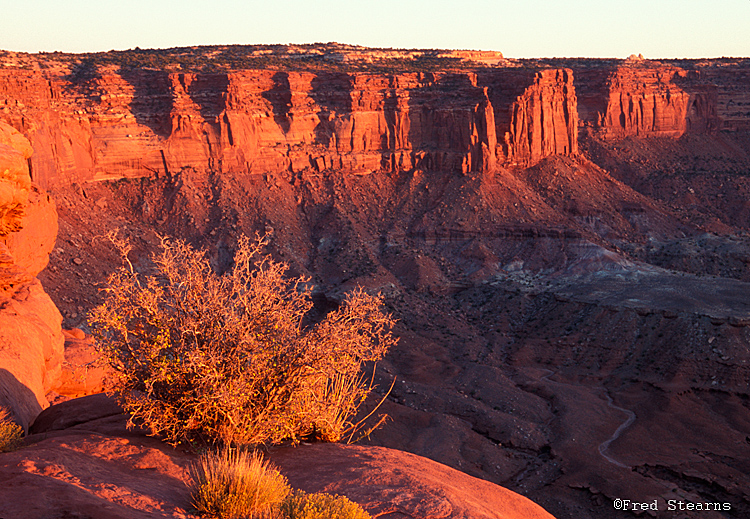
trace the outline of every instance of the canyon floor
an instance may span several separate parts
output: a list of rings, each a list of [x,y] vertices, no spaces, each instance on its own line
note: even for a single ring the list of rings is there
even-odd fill
[[[585,136],[580,156],[547,158],[532,168],[499,168],[491,173],[375,173],[357,177],[342,171],[288,175],[197,175],[188,171],[172,176],[80,184],[51,190],[61,219],[57,244],[40,279],[64,315],[64,328],[86,328],[85,316],[101,299],[106,277],[120,261],[104,236],[115,228],[136,247],[131,258],[144,269],[161,235],[177,236],[206,249],[218,269],[227,268],[238,235],[271,232],[270,253],[290,265],[290,273],[311,276],[317,312],[336,307],[346,292],[357,286],[384,293],[387,308],[398,320],[399,345],[374,370],[380,393],[396,382],[382,409],[392,419],[363,443],[398,449],[423,456],[526,495],[558,518],[631,518],[633,513],[614,510],[614,499],[659,503],[665,517],[750,517],[750,289],[750,221],[743,195],[750,186],[750,145],[735,135],[719,134],[714,137],[608,141]],[[668,501],[730,503],[732,511],[665,512]]]

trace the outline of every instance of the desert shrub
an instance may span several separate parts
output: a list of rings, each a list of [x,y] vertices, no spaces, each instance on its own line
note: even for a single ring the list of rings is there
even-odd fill
[[[223,519],[275,517],[277,509],[291,491],[285,477],[263,460],[262,455],[256,451],[251,454],[239,449],[224,448],[218,451],[211,451],[201,456],[197,464],[191,468],[191,494],[194,507],[202,514]]]
[[[371,517],[361,506],[345,497],[326,493],[314,493],[308,494],[300,490],[288,496],[281,506],[281,516],[285,519],[367,519]]]
[[[350,294],[340,307],[313,325],[303,325],[303,319],[311,308],[310,289],[305,278],[285,278],[286,266],[261,253],[268,240],[240,238],[232,269],[223,275],[214,273],[205,254],[180,241],[163,239],[161,253],[154,257],[151,274],[138,274],[128,260],[128,245],[117,241],[126,263],[109,277],[105,302],[93,310],[88,319],[102,357],[112,368],[111,390],[117,393],[124,408],[131,413],[131,424],[140,422],[172,444],[185,440],[220,441],[231,444],[278,443],[287,439],[295,442],[308,437],[337,442],[355,426],[348,420],[372,389],[361,373],[364,362],[379,360],[395,341],[391,333],[392,318],[381,311],[381,298],[358,290]]]
[[[0,407],[0,452],[9,452],[18,448],[22,440],[23,430],[19,425],[13,422],[7,409]]]

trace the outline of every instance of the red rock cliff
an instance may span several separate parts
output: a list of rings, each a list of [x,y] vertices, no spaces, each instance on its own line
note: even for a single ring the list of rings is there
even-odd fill
[[[451,73],[408,73],[393,75],[268,71],[242,71],[224,74],[184,74],[144,71],[119,74],[95,74],[87,78],[46,77],[39,71],[0,71],[0,116],[27,135],[36,150],[31,162],[33,179],[42,185],[159,174],[172,174],[186,168],[250,174],[343,168],[362,175],[375,170],[407,170],[417,167],[428,170],[471,172],[492,170],[498,161],[533,162],[553,153],[576,153],[575,95],[570,71],[545,71],[529,79],[527,71],[497,74]],[[497,134],[507,136],[505,142],[498,144]],[[501,106],[492,106],[501,98]]]
[[[593,127],[604,138],[667,136],[750,129],[748,61],[724,59],[670,63],[609,60],[555,60],[546,65],[533,63],[518,67],[479,68],[474,72],[407,73],[393,74],[245,70],[218,74],[195,74],[145,70],[116,73],[116,66],[71,74],[15,69],[0,69],[0,117],[27,135],[36,149],[31,161],[32,179],[42,187],[60,183],[175,173],[184,168],[230,173],[290,174],[307,169],[343,168],[359,175],[378,170],[489,171],[499,164],[531,164],[551,154],[576,154],[578,125]]]

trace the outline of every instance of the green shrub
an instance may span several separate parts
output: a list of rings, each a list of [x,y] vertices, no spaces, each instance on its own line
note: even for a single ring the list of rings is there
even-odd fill
[[[349,295],[340,307],[315,324],[303,327],[303,319],[312,307],[306,278],[287,279],[284,275],[288,267],[260,253],[267,241],[240,239],[233,268],[222,277],[213,272],[205,255],[180,241],[162,240],[162,251],[155,259],[151,275],[138,274],[127,259],[129,247],[113,238],[120,248],[126,264],[109,277],[105,303],[94,309],[89,318],[99,351],[114,373],[110,389],[118,394],[123,407],[131,413],[131,425],[138,421],[171,443],[196,440],[241,445],[317,439],[336,442],[355,427],[349,420],[372,389],[361,374],[363,362],[378,361],[395,341],[391,333],[392,318],[381,311],[382,299],[359,290]]]
[[[368,519],[372,516],[363,510],[361,506],[345,497],[323,493],[316,493],[308,494],[301,491],[297,491],[288,497],[281,506],[281,516],[285,519]]]
[[[23,435],[23,429],[17,424],[11,420],[10,415],[7,409],[0,407],[0,452],[9,452],[19,448]]]
[[[194,507],[203,514],[224,519],[274,517],[277,509],[290,492],[290,488],[284,476],[270,466],[257,451],[250,454],[244,450],[224,448],[217,452],[210,452],[202,456],[196,466],[192,467],[191,474],[192,483],[191,492]]]

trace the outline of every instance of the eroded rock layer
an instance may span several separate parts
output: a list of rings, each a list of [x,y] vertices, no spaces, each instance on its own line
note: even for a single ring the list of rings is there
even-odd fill
[[[537,73],[533,84],[511,105],[512,118],[510,131],[506,136],[509,158],[517,162],[534,163],[545,157],[556,155],[569,155],[577,153],[577,130],[578,122],[577,103],[573,81],[573,75],[570,69],[548,70]]]

